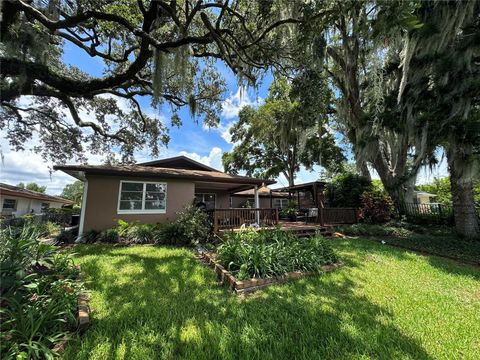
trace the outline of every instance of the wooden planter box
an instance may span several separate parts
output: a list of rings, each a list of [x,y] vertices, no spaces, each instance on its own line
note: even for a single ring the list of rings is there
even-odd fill
[[[245,280],[239,280],[219,263],[215,259],[212,253],[205,252],[201,252],[200,256],[203,261],[211,266],[215,271],[221,284],[226,285],[237,294],[252,292],[270,285],[283,283],[287,281],[317,274],[319,272],[302,272],[298,271],[286,273],[282,275],[268,278],[260,279],[253,278]],[[343,263],[337,263],[335,264],[325,265],[321,267],[321,271],[325,272],[329,272],[333,271],[339,267],[343,266]]]
[[[77,332],[83,334],[87,330],[90,325],[90,309],[88,304],[89,300],[88,295],[84,292],[79,294],[77,301],[77,325],[78,323]],[[55,353],[59,354],[64,351],[68,343],[69,339],[66,339],[56,345],[53,349]],[[79,274],[78,277],[78,281],[83,279],[82,273],[80,271],[80,267],[78,267]]]

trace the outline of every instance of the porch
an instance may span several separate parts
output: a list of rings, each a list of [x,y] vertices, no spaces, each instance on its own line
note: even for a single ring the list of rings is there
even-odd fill
[[[305,234],[311,234],[318,231],[322,232],[326,231],[329,227],[340,224],[351,224],[357,222],[357,210],[353,208],[325,208],[315,209],[321,214],[310,217],[298,217],[294,221],[286,220],[281,220],[279,215],[280,211],[276,208],[226,208],[207,210],[214,233],[220,234],[230,231],[239,231],[242,227],[255,226],[268,229],[277,226],[286,231],[291,231],[300,235]],[[322,219],[324,222],[318,222],[317,219]]]

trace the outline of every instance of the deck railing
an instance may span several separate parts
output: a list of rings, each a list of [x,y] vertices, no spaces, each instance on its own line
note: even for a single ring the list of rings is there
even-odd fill
[[[323,223],[328,225],[339,224],[353,224],[358,221],[357,212],[357,208],[330,208],[322,208],[322,213]]]
[[[260,226],[273,226],[277,225],[279,216],[278,209],[272,208],[227,208],[223,209],[215,209],[207,211],[212,221],[214,233],[220,230],[226,230],[238,228],[245,224],[248,225],[256,223]]]

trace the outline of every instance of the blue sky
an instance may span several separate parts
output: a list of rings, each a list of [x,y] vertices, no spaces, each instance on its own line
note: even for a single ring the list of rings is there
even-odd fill
[[[271,74],[267,74],[256,89],[249,88],[241,94],[237,79],[231,71],[222,63],[218,63],[218,70],[224,77],[227,87],[220,116],[221,121],[218,127],[209,129],[204,127],[201,122],[197,122],[192,119],[187,108],[179,112],[183,125],[179,128],[170,128],[171,140],[167,148],[162,147],[159,158],[171,157],[182,154],[218,169],[223,170],[221,159],[223,152],[230,151],[233,145],[229,140],[228,128],[238,119],[238,112],[244,104],[256,106],[262,103],[267,95],[268,88],[272,80]],[[1,169],[1,181],[12,184],[34,181],[47,187],[47,192],[51,194],[59,194],[65,185],[76,180],[63,173],[50,171],[53,164],[44,161],[41,156],[31,151],[16,153],[10,149],[7,142],[2,137],[0,147],[3,157]],[[92,58],[71,45],[64,48],[64,62],[78,67],[91,75],[101,77],[103,73],[103,63],[100,59]],[[159,109],[151,109],[148,99],[138,100],[146,112],[156,112],[169,123],[170,112],[167,105]],[[301,170],[296,179],[297,184],[318,179],[320,167],[315,167],[313,171]],[[444,176],[447,170],[444,163],[434,172],[421,172],[418,182],[425,182],[436,176]],[[152,160],[147,149],[142,149],[135,154],[137,161],[145,161]],[[97,164],[102,162],[102,156],[86,154],[90,164]],[[281,176],[277,181],[277,186],[287,186],[287,181]]]

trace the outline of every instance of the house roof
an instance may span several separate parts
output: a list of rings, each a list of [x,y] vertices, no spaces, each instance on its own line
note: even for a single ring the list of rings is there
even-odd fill
[[[182,155],[180,156],[163,159],[147,162],[140,163],[136,165],[154,167],[171,168],[193,170],[202,170],[206,171],[221,172],[218,170],[213,168]]]
[[[258,189],[258,192],[259,196],[270,196],[271,191],[273,197],[288,197],[288,193],[272,192],[273,191],[267,186],[262,186],[262,187]],[[231,195],[236,196],[250,196],[248,197],[254,196],[255,191],[253,190],[255,189],[250,189],[248,190],[240,191],[233,194]]]
[[[163,178],[168,179],[187,179],[195,181],[206,182],[224,183],[244,185],[252,185],[273,184],[275,181],[228,174],[219,171],[184,169],[162,167],[156,166],[134,165],[58,165],[53,168],[62,171],[80,180],[85,180],[85,175],[100,175],[119,176]]]
[[[27,198],[32,199],[41,200],[49,202],[55,202],[67,204],[74,204],[74,201],[69,200],[64,198],[45,194],[25,189],[15,186],[3,183],[0,183],[0,194],[3,196],[11,196]]]

